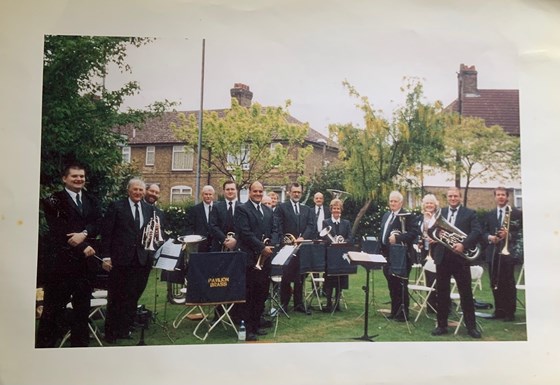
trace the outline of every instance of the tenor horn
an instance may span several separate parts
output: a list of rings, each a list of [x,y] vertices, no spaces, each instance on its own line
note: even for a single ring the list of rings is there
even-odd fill
[[[320,237],[324,237],[326,236],[330,239],[332,244],[338,244],[345,243],[345,238],[340,235],[333,236],[331,233],[332,233],[332,227],[330,226],[326,226],[328,227],[323,228],[319,234]]]
[[[463,243],[467,236],[464,232],[446,220],[441,214],[441,208],[434,214],[434,222],[428,231],[428,235],[433,239],[455,253],[468,260],[471,261],[477,258],[480,252],[478,245],[472,248],[459,253],[454,250],[454,245],[458,243]]]
[[[263,256],[262,252],[260,253],[255,266],[253,267],[257,270],[262,270],[262,268],[261,261]],[[265,247],[270,245],[270,240],[269,238],[265,238],[263,241]]]

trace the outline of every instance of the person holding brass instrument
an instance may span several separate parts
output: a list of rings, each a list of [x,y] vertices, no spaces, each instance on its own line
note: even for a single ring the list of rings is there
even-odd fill
[[[330,232],[324,236],[327,243],[352,243],[351,224],[349,220],[341,219],[341,215],[343,210],[343,200],[336,198],[330,202],[330,209],[331,217],[324,220],[322,224],[323,229],[330,229]],[[339,306],[341,294],[343,289],[348,289],[349,283],[349,279],[348,275],[344,275],[330,276],[326,275],[324,283],[324,291],[327,302],[323,310],[325,312],[331,312],[333,308],[332,296],[334,288],[335,296],[336,311],[341,311]]]
[[[249,200],[238,207],[235,218],[236,230],[239,240],[238,244],[241,251],[247,253],[246,278],[246,303],[239,305],[242,309],[239,314],[246,323],[246,339],[251,342],[258,339],[257,335],[265,335],[266,331],[260,328],[262,316],[264,312],[265,304],[267,298],[273,248],[271,245],[278,242],[278,234],[274,223],[272,210],[261,202],[263,195],[263,187],[260,182],[256,181],[249,186]]]
[[[205,237],[205,240],[198,243],[198,252],[209,252],[212,244],[211,223],[211,215],[213,207],[214,196],[215,192],[213,186],[207,185],[202,188],[201,197],[203,201],[195,205],[187,212],[187,216],[186,235],[199,235]]]
[[[65,188],[40,201],[48,227],[48,236],[53,245],[53,258],[50,273],[46,275],[44,287],[44,307],[38,327],[36,346],[40,348],[54,347],[57,342],[67,330],[63,323],[67,303],[71,301],[73,312],[70,341],[72,347],[87,347],[89,343],[88,319],[92,289],[92,281],[95,277],[95,270],[98,266],[95,256],[97,247],[93,241],[99,233],[101,210],[97,199],[85,191],[86,176],[84,167],[78,164],[71,164],[64,169],[62,180]]]
[[[407,321],[409,309],[408,278],[412,264],[409,255],[410,250],[418,235],[416,225],[411,214],[402,208],[403,202],[403,197],[401,193],[397,191],[392,191],[389,196],[389,206],[390,210],[383,215],[381,223],[381,253],[388,261],[382,269],[387,280],[391,302],[391,312],[388,318],[401,322]]]
[[[105,325],[105,341],[112,344],[118,339],[130,339],[139,297],[144,290],[146,286],[153,262],[151,258],[152,242],[160,230],[157,225],[158,221],[154,207],[143,200],[145,192],[145,184],[141,179],[133,178],[127,183],[128,197],[111,203],[108,208],[103,221],[103,226],[101,231],[103,256],[109,271],[107,315]]]
[[[211,232],[213,240],[212,241],[211,251],[217,252],[221,251],[236,250],[237,241],[235,231],[234,216],[239,204],[237,197],[237,188],[234,181],[226,181],[223,185],[223,191],[225,200],[213,203],[211,214]]]
[[[452,275],[456,282],[460,297],[460,303],[468,335],[474,338],[482,338],[476,326],[474,300],[471,285],[471,276],[469,256],[469,251],[477,248],[478,241],[481,234],[481,227],[475,212],[461,205],[462,198],[460,189],[456,187],[450,187],[447,192],[448,207],[436,214],[436,221],[429,231],[429,235],[433,238],[436,230],[445,235],[441,236],[433,251],[433,256],[436,268],[437,316],[437,327],[430,333],[435,336],[447,334],[448,330],[448,318],[450,307],[450,282]],[[445,225],[445,232],[439,229]],[[440,219],[444,220],[442,225]]]
[[[503,187],[499,187],[494,190],[494,197],[497,207],[489,212],[484,219],[482,241],[488,244],[486,248],[486,260],[488,264],[490,273],[490,283],[494,299],[495,309],[493,318],[511,322],[515,320],[516,302],[517,294],[514,273],[515,264],[520,258],[520,251],[518,245],[521,236],[522,220],[521,211],[508,205],[509,191]]]
[[[300,201],[303,191],[302,186],[298,183],[292,183],[290,187],[290,199],[278,205],[274,213],[277,221],[278,231],[285,240],[295,241],[297,243],[306,240],[314,239],[316,232],[315,216],[311,208],[300,203]],[[283,274],[280,289],[281,306],[287,311],[291,296],[291,282],[294,284],[293,290],[294,310],[298,312],[308,313],[303,302],[303,281],[302,276],[299,271],[299,257],[295,254],[283,269]]]
[[[434,194],[426,194],[422,200],[422,212],[418,221],[418,227],[420,231],[419,246],[421,261],[422,265],[424,265],[428,259],[433,259],[433,250],[437,242],[428,236],[428,231],[433,225],[435,221],[435,215],[439,208],[439,202]],[[434,313],[433,309],[437,309],[437,292],[429,293],[428,301],[429,305],[427,311]],[[431,286],[436,278],[436,274],[430,271],[425,271],[426,282],[426,286]]]

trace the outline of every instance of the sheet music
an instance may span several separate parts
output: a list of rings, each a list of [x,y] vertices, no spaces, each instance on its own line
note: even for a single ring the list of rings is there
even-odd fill
[[[370,254],[362,252],[358,252],[350,251],[348,253],[349,258],[354,262],[360,262],[381,263],[385,263],[387,262],[383,255],[379,254]]]
[[[273,259],[271,263],[271,264],[275,265],[279,265],[283,266],[286,262],[288,258],[290,258],[293,254],[293,252],[296,247],[295,245],[289,245],[282,247],[280,250]]]
[[[175,244],[172,239],[169,239],[159,248],[154,255],[156,261],[153,267],[157,268],[170,271],[174,271],[178,261],[181,251],[182,244]]]

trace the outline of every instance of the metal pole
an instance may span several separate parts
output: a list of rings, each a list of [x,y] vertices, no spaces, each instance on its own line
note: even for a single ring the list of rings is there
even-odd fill
[[[195,203],[199,203],[200,191],[201,165],[202,157],[201,158],[202,146],[202,137],[203,115],[204,86],[205,53],[205,38],[202,41],[202,55],[201,78],[201,88],[200,103],[199,118],[198,141],[198,155],[197,160],[196,183],[196,188]]]

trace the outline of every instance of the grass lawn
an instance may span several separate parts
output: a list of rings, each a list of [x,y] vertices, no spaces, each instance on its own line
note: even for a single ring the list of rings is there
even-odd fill
[[[288,318],[280,312],[276,336],[274,336],[274,326],[267,335],[259,337],[259,341],[246,343],[345,342],[352,342],[355,338],[364,336],[365,283],[366,275],[364,268],[358,267],[358,273],[350,276],[350,288],[343,291],[347,307],[342,306],[342,312],[324,313],[319,310],[316,297],[312,304],[312,314],[308,315],[291,311]],[[166,282],[162,282],[157,279],[159,271],[154,269],[146,289],[139,303],[156,312],[155,322],[151,323],[144,333],[144,343],[148,345],[237,344],[237,336],[232,328],[216,327],[203,342],[192,334],[198,322],[185,318],[176,328],[172,325],[177,315],[185,310],[185,305],[166,303]],[[454,328],[450,328],[450,334],[438,337],[431,336],[431,331],[435,325],[434,314],[428,318],[423,314],[417,322],[401,323],[388,320],[383,315],[384,310],[389,309],[389,297],[385,278],[381,270],[373,270],[373,289],[370,294],[368,335],[375,336],[374,341],[382,342],[447,341],[475,341],[466,334],[466,329],[462,325],[457,335],[453,335]],[[525,309],[518,305],[515,322],[506,322],[476,317],[482,329],[482,341],[527,341],[527,335]],[[483,278],[483,289],[475,292],[476,301],[494,303],[489,285],[486,271]],[[141,332],[137,330],[133,335],[133,340],[118,340],[114,346],[132,346],[138,344]],[[198,334],[203,336],[207,326],[202,326]],[[481,313],[492,313],[492,309],[486,310],[476,309]],[[102,330],[104,320],[95,321]],[[92,340],[90,344],[92,348],[98,347],[96,341]],[[411,301],[411,318],[416,317]],[[414,268],[411,275],[411,283],[416,275]],[[517,294],[524,300],[524,291]],[[310,289],[310,284],[307,280],[306,288]]]

